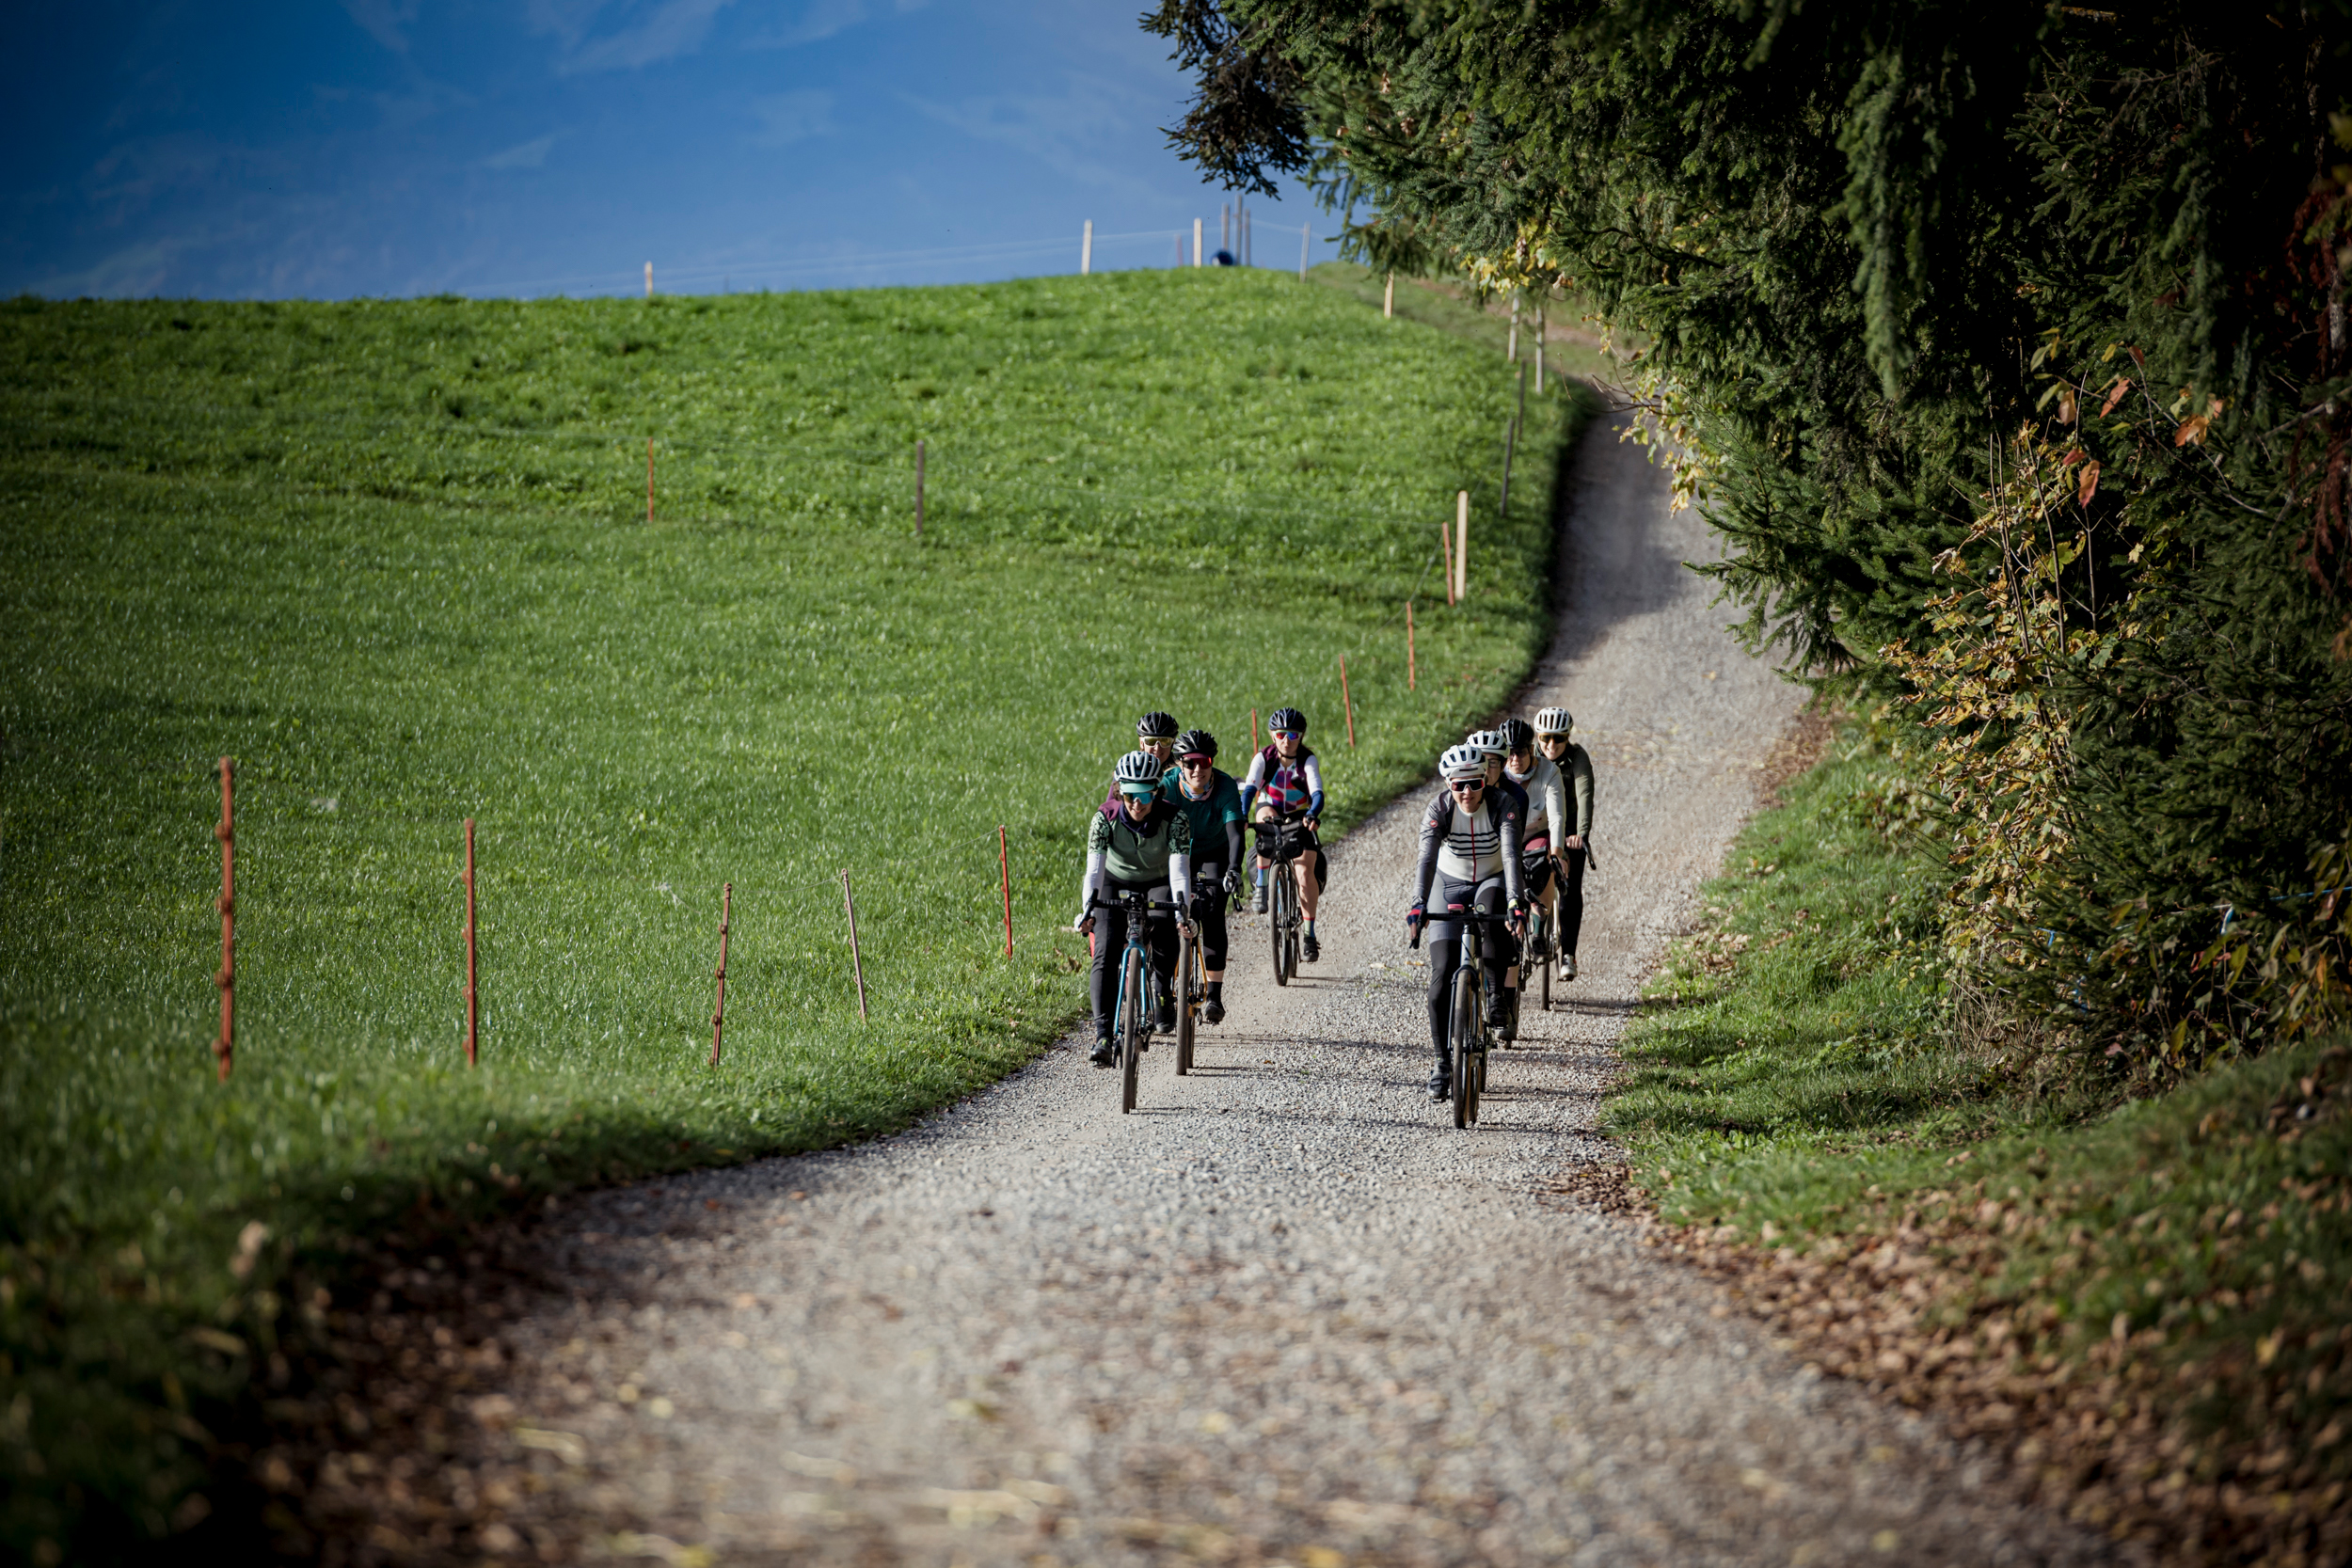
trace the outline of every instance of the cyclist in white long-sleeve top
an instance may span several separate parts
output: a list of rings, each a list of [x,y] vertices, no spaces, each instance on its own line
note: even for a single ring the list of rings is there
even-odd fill
[[[1521,876],[1520,817],[1512,795],[1486,787],[1486,753],[1477,746],[1466,744],[1446,751],[1439,762],[1445,786],[1428,804],[1422,824],[1413,901],[1406,914],[1407,930],[1426,924],[1429,971],[1428,1015],[1437,1061],[1428,1086],[1433,1101],[1448,1096],[1453,1064],[1449,1037],[1451,988],[1461,960],[1462,927],[1469,917],[1507,915],[1514,933],[1524,923],[1525,904]],[[1483,948],[1487,976],[1487,1027],[1500,1025],[1504,1004],[1505,974],[1514,943],[1498,932]]]
[[[1255,754],[1240,787],[1243,803],[1252,821],[1297,824],[1283,839],[1288,859],[1280,874],[1289,875],[1295,866],[1304,922],[1302,951],[1306,962],[1319,961],[1316,912],[1320,892],[1327,881],[1328,863],[1315,832],[1326,799],[1318,757],[1305,743],[1306,717],[1297,709],[1284,706],[1274,711],[1268,721],[1270,742]],[[1262,853],[1257,860],[1253,913],[1266,913],[1268,861]]]

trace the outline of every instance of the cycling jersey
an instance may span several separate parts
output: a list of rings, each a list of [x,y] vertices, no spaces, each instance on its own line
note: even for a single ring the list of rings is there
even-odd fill
[[[1523,825],[1523,839],[1531,843],[1537,838],[1565,832],[1566,817],[1561,772],[1550,760],[1538,754],[1532,768],[1524,776],[1511,773],[1506,763],[1506,776],[1520,785],[1529,800]]]
[[[1589,754],[1581,745],[1571,742],[1555,766],[1562,776],[1564,793],[1574,797],[1575,834],[1589,836],[1592,831],[1594,805],[1594,775]],[[1565,828],[1563,820],[1557,832]]]
[[[1475,812],[1463,808],[1449,790],[1441,790],[1429,804],[1422,820],[1413,901],[1426,904],[1433,878],[1441,872],[1448,878],[1473,884],[1500,874],[1508,898],[1515,903],[1522,897],[1522,878],[1519,807],[1507,795],[1494,789],[1485,792]]]
[[[1318,757],[1303,744],[1296,758],[1284,759],[1277,746],[1268,745],[1256,753],[1239,790],[1246,812],[1250,809],[1256,797],[1263,795],[1279,819],[1320,816],[1326,800]]]
[[[1182,769],[1169,769],[1162,781],[1162,796],[1188,817],[1195,859],[1230,867],[1239,864],[1242,847],[1242,826],[1248,815],[1239,785],[1231,775],[1212,768],[1210,788],[1204,799],[1195,800],[1184,791]]]
[[[1081,892],[1083,905],[1089,904],[1105,879],[1130,884],[1164,881],[1180,897],[1188,891],[1192,838],[1190,817],[1163,797],[1154,797],[1152,812],[1140,825],[1121,811],[1116,818],[1097,812],[1089,823],[1086,874]]]

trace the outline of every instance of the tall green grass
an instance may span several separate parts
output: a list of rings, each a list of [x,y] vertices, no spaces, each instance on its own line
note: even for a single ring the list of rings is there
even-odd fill
[[[1025,1060],[1081,1006],[1073,912],[1082,828],[1140,710],[1166,707],[1245,753],[1248,714],[1290,703],[1309,711],[1343,826],[1425,770],[1433,750],[1507,692],[1544,636],[1552,453],[1579,405],[1532,403],[1507,523],[1493,516],[1510,379],[1494,355],[1282,277],[1236,269],[863,293],[547,303],[14,303],[0,309],[0,1535],[14,1551],[103,1555],[194,1519],[187,1497],[303,1308],[282,1283],[341,1238],[411,1216],[479,1213],[567,1184],[818,1146],[898,1126]],[[212,1082],[218,756],[238,759],[238,1055],[228,1085]],[[479,819],[482,1062],[461,1060],[460,821]],[[1432,562],[1457,488],[1473,494],[1471,594],[1448,611]],[[724,1061],[707,1067],[720,888],[735,885]],[[859,1021],[842,915],[842,870],[854,883],[872,1018]],[[1009,838],[1017,952],[1003,958],[997,826]],[[1417,590],[1422,687],[1406,690],[1402,604]],[[914,536],[912,456],[928,443],[928,530]],[[1340,709],[1340,655],[1358,707],[1352,751]],[[646,440],[656,462],[656,520],[644,519]]]

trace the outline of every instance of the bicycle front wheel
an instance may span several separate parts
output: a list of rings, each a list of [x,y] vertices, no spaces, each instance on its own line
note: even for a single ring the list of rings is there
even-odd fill
[[[1452,1103],[1455,1128],[1466,1129],[1474,1117],[1474,1095],[1475,1050],[1478,1038],[1477,988],[1467,955],[1454,980],[1451,1036],[1454,1060],[1452,1078]]]
[[[1202,992],[1200,981],[1200,955],[1199,942],[1188,933],[1182,935],[1177,974],[1178,1026],[1176,1058],[1176,1072],[1188,1075],[1192,1063],[1196,1034],[1196,1017]]]
[[[1150,1026],[1147,1009],[1146,965],[1142,954],[1131,951],[1126,959],[1121,987],[1121,1048],[1122,1114],[1134,1112],[1137,1100],[1140,1059]]]
[[[1291,902],[1294,893],[1286,866],[1278,865],[1269,869],[1268,876],[1272,884],[1269,910],[1269,927],[1275,979],[1279,987],[1287,985],[1293,972],[1290,964],[1289,928],[1291,921]]]

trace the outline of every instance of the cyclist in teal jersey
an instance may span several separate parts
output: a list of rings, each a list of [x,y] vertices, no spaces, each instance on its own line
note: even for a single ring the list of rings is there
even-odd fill
[[[1190,819],[1194,879],[1191,911],[1200,934],[1206,988],[1203,1018],[1211,1025],[1223,1020],[1222,981],[1229,946],[1226,920],[1227,901],[1242,885],[1240,869],[1246,815],[1236,780],[1214,766],[1218,748],[1214,735],[1195,728],[1179,736],[1174,747],[1178,766],[1165,776],[1161,793]]]

